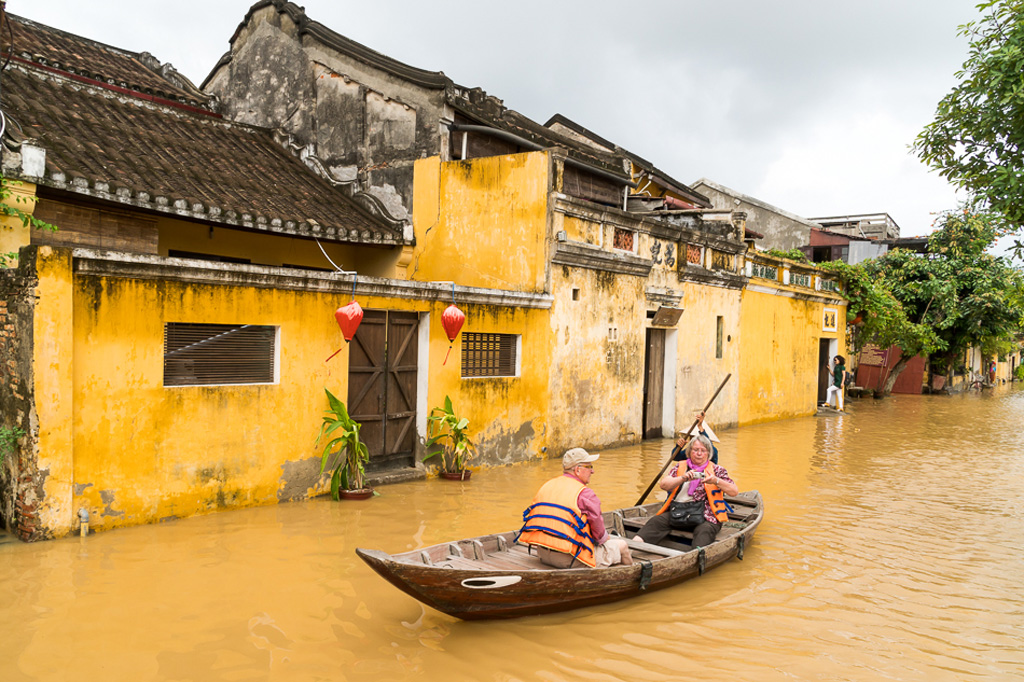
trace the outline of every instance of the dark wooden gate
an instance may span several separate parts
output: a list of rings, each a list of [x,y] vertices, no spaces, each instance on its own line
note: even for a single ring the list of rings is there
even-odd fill
[[[348,407],[352,418],[362,424],[360,435],[368,447],[370,458],[367,470],[373,472],[414,466],[417,356],[418,350],[418,315],[413,312],[366,310],[361,324],[350,345]]]
[[[661,329],[648,329],[646,337],[645,368],[643,414],[643,435],[644,439],[663,438],[662,414],[663,410],[664,380],[665,331]]]

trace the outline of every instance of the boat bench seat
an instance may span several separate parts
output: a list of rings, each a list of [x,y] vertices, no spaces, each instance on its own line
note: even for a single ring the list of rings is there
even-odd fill
[[[635,550],[644,552],[651,554],[669,557],[679,556],[685,553],[685,552],[657,545],[646,543],[638,540],[626,539],[627,544],[631,550]]]

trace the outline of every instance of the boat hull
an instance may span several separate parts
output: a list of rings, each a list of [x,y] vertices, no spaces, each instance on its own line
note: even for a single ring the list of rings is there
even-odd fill
[[[629,566],[569,569],[513,567],[512,560],[524,561],[525,556],[507,551],[514,534],[509,532],[441,545],[393,556],[377,550],[359,548],[355,552],[376,572],[407,594],[444,613],[466,620],[509,618],[562,611],[620,600],[677,584],[696,577],[742,554],[751,541],[763,515],[760,494],[744,493],[754,505],[742,528],[704,548],[666,552],[670,556],[650,556]],[[629,510],[609,512],[613,524],[616,515]],[[645,552],[634,549],[635,557]]]

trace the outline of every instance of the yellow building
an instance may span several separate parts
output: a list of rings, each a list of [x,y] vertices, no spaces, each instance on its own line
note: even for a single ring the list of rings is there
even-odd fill
[[[315,441],[328,389],[346,402],[370,448],[371,482],[421,476],[428,414],[448,396],[471,423],[483,467],[555,455],[572,446],[596,448],[667,437],[686,426],[728,374],[733,374],[712,410],[716,427],[807,413],[814,407],[808,340],[833,339],[816,328],[834,295],[801,285],[801,265],[771,283],[749,262],[743,214],[636,203],[636,160],[535,124],[486,95],[377,55],[357,64],[352,54],[366,55],[324,29],[300,37],[301,8],[260,2],[232,40],[234,59],[220,63],[207,81],[229,116],[214,113],[209,94],[138,56],[27,22],[17,28],[43,65],[19,59],[4,74],[13,113],[37,139],[8,128],[4,173],[17,178],[37,217],[61,227],[54,233],[15,227],[2,231],[6,251],[20,249],[17,267],[0,272],[0,346],[7,370],[0,378],[1,428],[26,432],[0,467],[0,517],[26,541],[68,534],[88,520],[93,530],[155,522],[214,510],[307,498],[325,490]],[[369,125],[358,155],[345,156],[346,131],[321,121],[312,140],[307,129],[272,130],[286,91],[240,94],[245,64],[273,48],[324,67],[310,70],[326,102],[360,108]],[[333,312],[355,298],[366,312],[352,343],[344,342]],[[467,314],[464,328],[451,343],[439,319],[453,301]],[[845,317],[839,310],[834,339],[842,339]],[[67,54],[42,54],[61,44]]]
[[[830,361],[837,354],[845,356],[846,302],[839,293],[839,284],[811,265],[749,251],[746,260],[746,272],[750,280],[743,290],[740,321],[740,378],[738,423],[742,425],[812,414],[825,399]]]

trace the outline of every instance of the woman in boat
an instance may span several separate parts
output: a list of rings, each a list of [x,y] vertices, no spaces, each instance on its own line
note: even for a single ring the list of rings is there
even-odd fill
[[[619,564],[633,564],[625,538],[611,537],[605,528],[599,498],[588,486],[598,454],[590,454],[582,448],[572,448],[565,453],[562,461],[563,473],[545,483],[539,490],[530,506],[523,513],[524,523],[517,541],[536,548],[538,558],[545,564],[556,568],[587,567],[603,567]]]
[[[666,538],[671,530],[669,508],[673,502],[681,503],[695,501],[704,503],[703,521],[693,528],[692,547],[704,547],[713,542],[723,524],[728,518],[722,493],[736,496],[739,491],[737,484],[732,480],[725,468],[709,461],[713,443],[704,435],[697,435],[687,446],[687,458],[674,467],[659,483],[660,488],[669,492],[668,498],[659,512],[642,527],[635,539],[652,544],[658,544]]]
[[[677,438],[674,461],[681,461],[687,458],[687,452],[686,447],[689,439],[698,435],[704,435],[712,442],[711,460],[713,464],[718,464],[718,450],[714,443],[720,442],[709,425],[705,423],[705,415],[702,411],[697,418],[697,426],[687,434],[682,434]]]

